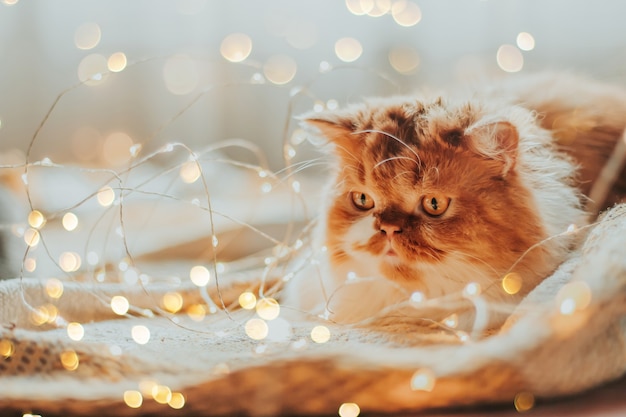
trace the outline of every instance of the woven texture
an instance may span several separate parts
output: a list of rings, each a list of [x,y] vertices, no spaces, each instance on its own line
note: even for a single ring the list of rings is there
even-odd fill
[[[289,340],[253,340],[245,334],[244,325],[255,313],[243,310],[214,314],[198,324],[184,315],[140,314],[168,291],[168,287],[131,288],[121,285],[66,283],[62,298],[52,301],[46,294],[44,281],[13,280],[0,283],[0,363],[0,407],[4,409],[78,415],[97,413],[124,416],[151,414],[171,415],[181,412],[145,396],[140,408],[127,407],[123,399],[125,390],[138,390],[142,382],[153,381],[185,395],[185,411],[209,415],[238,414],[252,415],[335,414],[342,403],[357,403],[363,412],[400,412],[452,406],[512,401],[519,392],[530,392],[538,399],[573,394],[620,377],[626,369],[626,319],[626,204],[611,209],[589,233],[580,249],[522,302],[499,333],[466,344],[436,331],[421,338],[409,325],[384,319],[369,326],[338,326],[285,309],[280,316],[290,321],[293,333]],[[33,307],[52,302],[68,321],[82,322],[86,334],[79,343],[69,339],[64,326],[34,326],[24,300]],[[560,292],[567,284],[582,281],[592,296],[588,307],[563,315],[558,302]],[[254,274],[223,280],[222,296],[226,305],[234,302],[241,291],[254,287]],[[113,295],[125,295],[138,314],[122,317],[114,315],[108,303]],[[418,370],[428,370],[434,377],[434,384],[426,390],[410,385],[413,377]],[[309,337],[312,327],[323,323],[332,335],[327,343],[313,343]],[[150,328],[150,341],[143,346],[133,342],[131,329],[138,324]],[[64,352],[75,352],[80,362],[76,370],[67,370],[60,359]],[[197,302],[197,290],[180,288],[185,304]]]

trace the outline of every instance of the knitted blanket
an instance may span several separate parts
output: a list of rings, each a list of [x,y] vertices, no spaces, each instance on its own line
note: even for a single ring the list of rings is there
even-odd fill
[[[207,296],[218,306],[238,305],[241,294],[258,294],[260,270],[222,275],[219,296],[212,286],[206,295],[193,284],[178,283],[174,292],[170,283],[137,285],[34,279],[17,279],[0,282],[0,409],[72,415],[103,414],[125,416],[178,414],[178,410],[205,415],[241,414],[246,415],[338,414],[355,417],[360,412],[393,413],[454,406],[509,402],[521,410],[529,409],[535,399],[574,394],[622,376],[625,370],[626,296],[626,204],[609,210],[588,233],[579,249],[520,304],[500,332],[484,338],[460,338],[436,331],[421,339],[408,324],[337,325],[282,308],[279,318],[259,318],[260,309],[232,308],[211,313]],[[281,281],[269,278],[264,285],[278,299]]]

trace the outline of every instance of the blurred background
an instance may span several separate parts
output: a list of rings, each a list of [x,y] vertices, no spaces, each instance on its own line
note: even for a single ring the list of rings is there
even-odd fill
[[[572,70],[621,84],[626,80],[626,3],[618,0],[353,0],[229,0],[174,0],[112,1],[68,0],[61,2],[1,0],[0,9],[0,152],[16,149],[11,158],[25,153],[36,129],[59,94],[63,94],[32,147],[30,161],[47,157],[56,162],[101,166],[125,165],[131,156],[130,147],[139,144],[143,153],[177,140],[196,150],[225,139],[244,139],[261,147],[273,171],[282,168],[286,158],[310,158],[313,152],[304,145],[293,116],[313,109],[334,108],[366,96],[405,93],[427,86],[434,88],[484,77],[548,69]],[[247,151],[233,156],[252,162]]]

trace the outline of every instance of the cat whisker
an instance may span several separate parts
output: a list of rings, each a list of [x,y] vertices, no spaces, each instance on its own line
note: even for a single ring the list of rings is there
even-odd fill
[[[374,169],[378,168],[381,165],[387,162],[395,160],[408,160],[412,162],[417,163],[415,160],[408,157],[402,156],[394,156],[396,157],[391,157],[381,161],[376,164],[373,168]]]
[[[398,142],[408,149],[411,153],[415,155],[416,159],[414,162],[419,165],[421,165],[421,159],[417,152],[405,142],[396,136],[384,131],[375,129],[368,129],[366,130],[356,131],[352,134],[371,133],[378,133],[386,136],[397,141]]]

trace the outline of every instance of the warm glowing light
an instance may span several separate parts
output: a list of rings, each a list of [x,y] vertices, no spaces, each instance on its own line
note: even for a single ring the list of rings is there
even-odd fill
[[[69,338],[75,341],[81,341],[84,336],[84,329],[83,327],[80,323],[74,322],[68,324],[67,329],[67,333]]]
[[[509,272],[511,273],[506,274],[502,280],[501,284],[505,292],[511,295],[517,294],[521,290],[523,283],[523,281],[520,275],[514,272]]]
[[[76,229],[78,225],[78,218],[74,213],[68,212],[63,216],[62,220],[62,224],[65,230],[70,231],[72,231]]]
[[[169,401],[168,400],[168,404],[171,408],[176,409],[181,409],[184,407],[185,403],[185,398],[182,393],[177,392],[173,392]]]
[[[163,295],[162,302],[164,307],[168,312],[172,313],[176,313],[182,309],[183,305],[183,297],[177,292],[169,292]]]
[[[271,184],[267,182],[264,182],[261,186],[261,191],[264,193],[269,193],[272,189],[273,188]]]
[[[254,309],[256,306],[256,302],[257,300],[255,294],[251,292],[244,292],[239,296],[238,301],[240,305],[243,309],[250,310]]]
[[[529,33],[525,32],[520,32],[517,36],[516,41],[517,45],[521,50],[525,51],[529,51],[534,49],[535,45],[535,40],[533,36]]]
[[[418,67],[420,62],[418,53],[412,47],[396,47],[391,49],[388,55],[389,62],[396,71],[402,74],[410,74],[415,72]]]
[[[561,314],[570,315],[577,311],[587,308],[591,302],[592,296],[591,290],[586,282],[580,281],[575,281],[567,284],[562,287],[557,294],[556,298]]]
[[[11,6],[17,4],[19,0],[2,0],[3,4],[8,5],[6,6]]]
[[[280,307],[278,303],[275,299],[271,298],[260,298],[256,305],[256,311],[259,316],[260,317],[265,320],[274,320],[279,316],[280,312]]]
[[[155,380],[145,379],[144,379],[139,382],[138,387],[143,396],[151,396],[153,391],[158,384]]]
[[[357,60],[361,55],[363,51],[362,44],[356,39],[349,37],[338,39],[335,44],[335,53],[339,59],[345,62],[352,62]]]
[[[172,393],[170,387],[163,385],[155,385],[152,389],[151,393],[154,400],[158,403],[162,404],[166,404],[170,401],[172,397]]]
[[[129,390],[124,392],[123,397],[125,403],[128,407],[133,408],[138,408],[142,406],[143,400],[142,394],[138,391],[134,390]]]
[[[330,339],[331,334],[329,329],[327,327],[322,325],[318,325],[313,328],[310,334],[312,340],[316,343],[322,344],[328,342]]]
[[[261,340],[267,337],[269,330],[267,323],[263,320],[258,318],[254,318],[247,321],[245,325],[245,331],[248,336],[252,339],[257,340]]]
[[[272,83],[280,85],[288,83],[294,78],[297,71],[297,64],[292,58],[284,55],[276,55],[269,58],[265,63],[263,67],[263,71],[266,78]]]
[[[28,218],[28,223],[32,228],[39,229],[44,226],[46,222],[46,218],[45,217],[41,212],[37,210],[34,210],[29,213]]]
[[[416,371],[412,376],[410,384],[412,390],[417,391],[424,391],[431,392],[434,387],[436,379],[433,371],[427,368],[423,368]]]
[[[131,158],[130,149],[133,145],[133,140],[127,133],[118,131],[108,135],[105,140],[102,147],[102,157],[105,162],[114,165],[121,165],[128,162]]]
[[[59,279],[55,278],[51,278],[46,281],[46,292],[48,296],[52,298],[57,299],[61,297],[64,289],[63,284]]]
[[[24,233],[24,240],[27,245],[31,247],[33,247],[37,246],[40,241],[40,235],[39,231],[35,229],[29,228]]]
[[[355,417],[359,416],[360,412],[360,410],[359,406],[355,403],[343,403],[339,408],[338,413],[340,417]]]
[[[116,52],[109,56],[107,64],[108,69],[113,72],[121,72],[126,68],[127,64],[127,59],[126,55],[122,52]]]
[[[220,49],[221,55],[230,62],[241,62],[248,58],[252,49],[252,40],[248,35],[241,33],[234,33],[229,35],[221,42]]]
[[[110,304],[113,312],[118,315],[125,315],[128,311],[130,307],[130,303],[126,297],[117,295],[112,297]]]
[[[481,285],[477,283],[473,282],[466,285],[463,291],[463,295],[466,297],[474,297],[480,295],[481,291]]]
[[[110,206],[114,202],[115,198],[115,191],[109,186],[104,186],[99,190],[97,194],[97,198],[98,202],[101,206],[106,207]]]
[[[520,71],[523,67],[524,62],[522,53],[518,48],[512,45],[505,44],[499,47],[497,52],[496,59],[499,67],[503,70],[507,72],[516,72]]]
[[[349,11],[354,14],[359,16],[364,15],[373,10],[374,6],[374,0],[346,0],[346,5]]]
[[[69,252],[64,252],[60,255],[59,260],[59,265],[63,271],[68,272],[74,272],[78,270],[81,265],[81,257],[77,253],[68,251]]]
[[[164,66],[163,73],[164,80],[167,90],[176,95],[184,95],[192,92],[198,87],[199,81],[199,76],[197,67],[194,61],[189,57],[185,55],[175,55],[167,60]]]
[[[197,266],[192,267],[189,275],[191,280],[193,284],[199,287],[204,287],[209,283],[211,274],[209,270],[205,267],[200,265],[195,265]]]
[[[533,394],[528,392],[522,392],[515,395],[514,401],[514,406],[518,412],[524,412],[529,410],[533,408],[535,403],[535,399]]]
[[[367,13],[368,16],[373,17],[379,17],[384,15],[390,12],[391,8],[391,0],[375,0],[372,8]]]
[[[200,322],[204,319],[207,313],[207,310],[204,305],[198,304],[192,304],[194,305],[190,305],[187,309],[187,313],[188,315],[193,321]]]
[[[25,259],[23,265],[24,265],[24,269],[29,272],[33,272],[36,270],[37,264],[36,259],[30,257]]]
[[[76,47],[83,50],[87,50],[92,49],[97,46],[101,39],[101,30],[98,24],[93,22],[88,22],[81,25],[76,29],[74,37],[74,42]]]
[[[13,355],[15,348],[13,342],[9,340],[5,339],[1,340],[0,341],[0,356],[7,358]]]
[[[150,339],[150,330],[146,326],[140,325],[134,325],[131,330],[131,335],[134,341],[138,344],[142,345],[147,343]]]
[[[199,166],[196,161],[188,161],[183,163],[180,169],[179,174],[182,180],[186,183],[193,183],[199,179],[201,175],[201,171]]]
[[[69,371],[73,371],[77,369],[79,365],[79,359],[77,353],[72,350],[68,350],[70,351],[65,351],[60,354],[60,358],[62,365],[65,369]]]
[[[41,306],[31,311],[30,318],[31,321],[34,325],[39,326],[53,321],[56,317],[57,312],[55,307],[51,305],[47,306]],[[54,307],[50,309],[48,307]]]
[[[455,312],[444,319],[443,322],[445,325],[451,328],[456,328],[458,324],[458,316]]]
[[[78,67],[77,73],[79,80],[87,85],[94,86],[102,83],[105,79],[108,71],[107,60],[103,55],[97,54],[90,54],[82,59]]]
[[[404,27],[408,27],[416,25],[421,20],[422,16],[421,10],[418,5],[410,1],[406,0],[398,0],[393,3],[391,9],[391,13],[393,18],[397,24]]]
[[[414,303],[422,303],[425,299],[424,293],[417,291],[411,294],[410,301]]]

